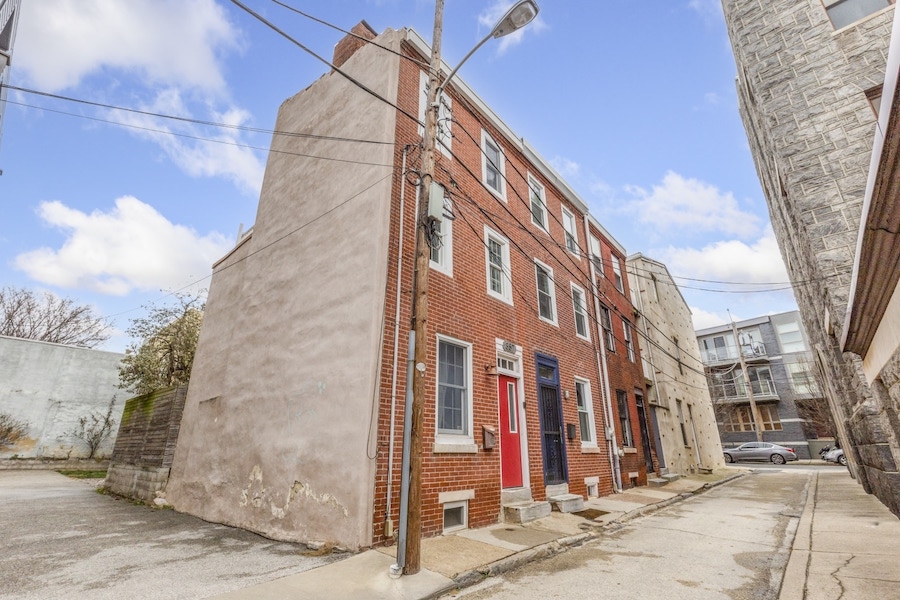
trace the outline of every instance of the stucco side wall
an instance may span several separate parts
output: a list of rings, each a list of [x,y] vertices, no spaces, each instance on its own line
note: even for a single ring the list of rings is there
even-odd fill
[[[251,239],[215,268],[166,499],[180,511],[253,530],[275,539],[330,542],[353,550],[370,544],[375,461],[375,403],[379,389],[378,375],[386,277],[394,145],[275,135]],[[392,143],[396,111],[336,73],[329,73],[281,105],[275,130]],[[396,102],[399,57],[366,45],[341,68],[391,102]],[[388,32],[378,42],[399,49],[400,33]]]
[[[0,336],[0,412],[28,422],[30,426],[27,437],[14,446],[0,449],[0,457],[17,456],[23,458],[67,458],[86,457],[89,452],[86,446],[76,439],[64,434],[78,426],[78,419],[92,413],[105,414],[111,399],[117,395],[117,401],[112,417],[119,423],[127,394],[118,388],[118,366],[124,354],[23,339]],[[111,435],[98,450],[96,457],[108,457],[113,449],[115,435]]]

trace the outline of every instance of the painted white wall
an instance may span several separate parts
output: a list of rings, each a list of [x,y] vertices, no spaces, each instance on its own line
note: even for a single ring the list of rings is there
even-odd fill
[[[376,416],[387,269],[394,146],[274,136],[252,235],[215,267],[181,429],[166,496],[177,510],[253,530],[275,539],[330,542],[352,549],[371,544],[375,462]],[[281,105],[275,130],[393,142],[397,112],[336,73],[329,73]],[[371,45],[360,50],[341,68],[393,103],[397,95],[399,58]],[[389,31],[377,40],[398,50],[402,33]],[[315,157],[339,157],[349,163]]]
[[[30,424],[27,437],[14,446],[0,448],[0,459],[16,455],[21,458],[72,458],[88,456],[88,450],[84,443],[65,434],[77,427],[79,418],[94,413],[104,415],[113,396],[118,397],[113,413],[116,424],[111,435],[100,447],[96,457],[108,457],[114,448],[115,436],[128,393],[118,388],[118,367],[123,354],[10,337],[0,336],[0,413],[5,413]]]

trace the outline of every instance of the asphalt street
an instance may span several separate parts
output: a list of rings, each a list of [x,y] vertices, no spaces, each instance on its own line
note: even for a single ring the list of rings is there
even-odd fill
[[[0,555],[0,600],[109,599],[152,599],[156,600],[206,598],[310,569],[343,557],[339,555],[311,556],[306,546],[273,541],[243,530],[214,524],[170,510],[147,507],[96,492],[93,485],[49,471],[0,471],[0,528],[2,544]]]

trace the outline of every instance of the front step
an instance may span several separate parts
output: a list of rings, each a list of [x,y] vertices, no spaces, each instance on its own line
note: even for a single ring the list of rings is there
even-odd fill
[[[548,498],[554,509],[563,513],[569,513],[578,512],[584,510],[584,499],[582,496],[574,494],[563,494]]]
[[[668,484],[670,480],[664,477],[660,478],[656,478],[650,479],[649,478],[648,483],[650,487],[660,487],[664,486]]]
[[[679,474],[675,473],[670,473],[662,476],[662,478],[666,480],[668,482],[674,481],[680,478],[681,477]]]
[[[503,519],[505,523],[517,523],[521,524],[536,520],[550,515],[552,511],[550,502],[521,501],[502,505],[503,515]]]

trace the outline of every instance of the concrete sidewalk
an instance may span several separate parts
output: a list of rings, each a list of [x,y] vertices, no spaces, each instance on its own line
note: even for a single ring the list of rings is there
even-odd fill
[[[663,487],[645,487],[630,489],[624,493],[588,500],[580,515],[553,512],[550,516],[523,525],[500,524],[422,540],[421,570],[417,575],[394,578],[389,575],[396,547],[373,549],[328,565],[215,597],[222,600],[306,600],[326,598],[356,599],[413,600],[437,597],[446,592],[478,582],[488,576],[508,571],[538,558],[555,554],[570,546],[581,544],[601,534],[603,530],[684,499],[713,487],[745,475],[749,470],[731,468],[711,474],[691,476],[673,481]]]
[[[866,494],[860,485],[843,469],[812,474],[806,504],[800,520],[783,580],[779,600],[827,600],[888,599],[900,597],[900,520],[873,496]]]

